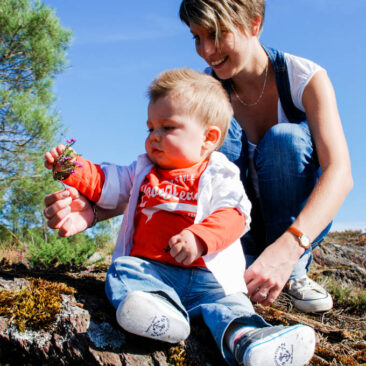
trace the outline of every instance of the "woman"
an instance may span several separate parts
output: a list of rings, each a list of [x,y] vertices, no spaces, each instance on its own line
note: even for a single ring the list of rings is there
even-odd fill
[[[253,204],[252,229],[242,240],[248,267],[245,277],[251,299],[266,305],[272,303],[278,296],[289,279],[287,290],[298,310],[309,312],[329,310],[332,306],[332,298],[324,289],[306,276],[311,260],[311,249],[320,243],[329,230],[331,222],[353,184],[348,151],[338,112],[333,88],[325,70],[311,61],[263,47],[259,41],[265,10],[265,0],[183,0],[180,9],[180,17],[188,26],[195,40],[196,51],[210,66],[206,71],[221,80],[230,97],[235,117],[231,124],[229,134],[221,150],[241,168],[242,179]],[[86,229],[93,220],[90,205],[76,192],[72,190],[63,193],[58,192],[46,197],[46,213],[50,227],[59,229],[60,235],[67,236]],[[122,212],[123,208],[110,212],[94,208],[94,221],[111,217]],[[71,195],[61,200],[62,194]]]

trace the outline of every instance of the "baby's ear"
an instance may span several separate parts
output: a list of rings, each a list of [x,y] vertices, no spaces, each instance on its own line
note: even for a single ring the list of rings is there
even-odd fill
[[[215,126],[208,126],[206,130],[206,138],[204,144],[204,149],[208,151],[214,151],[219,142],[221,138],[221,131],[219,127]]]

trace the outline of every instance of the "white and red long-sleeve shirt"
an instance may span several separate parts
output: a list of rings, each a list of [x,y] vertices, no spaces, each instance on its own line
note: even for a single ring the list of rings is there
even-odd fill
[[[176,262],[165,249],[170,238],[184,229],[190,230],[201,239],[205,246],[206,253],[191,265],[196,266],[205,266],[212,272],[228,293],[246,290],[243,278],[245,263],[239,238],[249,227],[250,203],[246,196],[239,178],[238,168],[227,160],[223,154],[214,151],[209,160],[184,170],[165,170],[155,167],[146,155],[141,155],[135,163],[125,167],[108,165],[102,168],[87,161],[79,158],[84,167],[63,182],[76,188],[103,208],[112,209],[123,203],[129,203],[125,213],[120,234],[113,255],[113,260],[117,260],[120,255],[135,255],[177,265],[183,265]]]
[[[205,254],[215,252],[231,244],[243,233],[245,226],[245,216],[235,208],[229,207],[223,207],[211,214],[202,222],[194,225],[194,220],[197,210],[198,188],[200,178],[209,161],[206,160],[189,168],[171,170],[161,169],[154,165],[142,184],[140,188],[139,200],[134,219],[135,232],[133,238],[133,245],[130,255],[151,259],[161,262],[181,266],[186,266],[174,260],[166,249],[170,238],[185,229],[189,230],[199,237],[205,248]],[[67,184],[78,188],[79,192],[86,196],[91,200],[97,201],[100,197],[105,179],[103,170],[98,166],[83,158],[78,155],[77,160],[85,169],[78,169],[63,182]],[[188,266],[199,266],[206,267],[205,262],[201,257]]]

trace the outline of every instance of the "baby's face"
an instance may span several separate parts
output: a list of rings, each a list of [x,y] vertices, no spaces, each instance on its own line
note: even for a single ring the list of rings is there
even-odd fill
[[[177,169],[189,167],[203,160],[207,154],[204,145],[206,138],[206,128],[198,122],[196,117],[189,114],[185,105],[185,98],[180,96],[167,96],[158,99],[154,102],[150,102],[148,109],[148,118],[147,125],[149,133],[145,143],[146,152],[151,160],[160,167],[166,169]]]

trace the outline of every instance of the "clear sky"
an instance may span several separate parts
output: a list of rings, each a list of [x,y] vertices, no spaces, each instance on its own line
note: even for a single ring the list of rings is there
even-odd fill
[[[180,0],[141,0],[137,1],[115,0],[44,0],[43,2],[54,9],[63,26],[73,30],[73,40],[68,53],[68,69],[56,77],[55,88],[56,99],[55,106],[63,123],[67,128],[66,138],[74,137],[78,140],[74,148],[86,158],[98,163],[105,161],[121,164],[129,164],[139,154],[144,152],[144,142],[146,135],[147,86],[158,73],[166,69],[181,67],[190,67],[201,72],[206,64],[195,53],[193,39],[187,27],[180,22],[178,15]],[[363,114],[366,106],[365,87],[366,81],[364,64],[366,53],[365,47],[366,31],[365,22],[366,0],[267,0],[267,10],[264,28],[261,38],[263,44],[315,61],[327,70],[336,92],[339,110],[350,151],[355,185],[336,217],[333,228],[337,230],[352,229],[366,229],[366,122]]]

